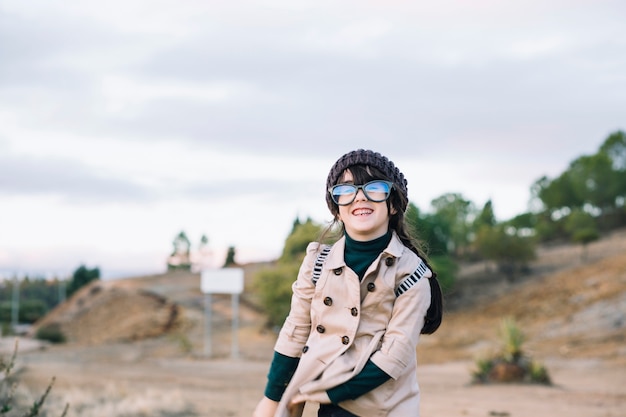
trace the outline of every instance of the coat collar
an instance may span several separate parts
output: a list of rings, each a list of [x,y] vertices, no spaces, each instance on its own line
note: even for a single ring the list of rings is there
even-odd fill
[[[345,236],[342,236],[338,241],[334,243],[331,251],[324,265],[324,269],[334,269],[346,267],[344,256],[345,248]],[[387,247],[383,252],[383,257],[392,257],[396,258],[400,257],[405,249],[404,245],[397,235],[395,231],[392,231],[392,237]]]

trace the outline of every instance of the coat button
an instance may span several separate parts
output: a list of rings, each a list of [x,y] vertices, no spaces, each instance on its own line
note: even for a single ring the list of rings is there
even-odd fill
[[[347,345],[350,343],[350,340],[348,336],[343,336],[342,339],[342,344]]]
[[[341,275],[342,273],[343,268],[337,268],[333,270],[334,274],[337,276]]]
[[[323,303],[327,306],[331,306],[333,303],[332,298],[330,297],[325,297]]]
[[[354,306],[351,310],[351,315],[355,317],[358,315],[358,309],[355,307]]]
[[[376,286],[375,285],[373,282],[371,282],[367,284],[367,289],[369,292],[373,292],[374,291]]]
[[[392,266],[394,263],[394,258],[390,257],[387,257],[385,260],[386,267],[387,266]]]
[[[325,331],[325,327],[321,325],[318,325],[316,328],[316,330],[320,333],[324,333]]]
[[[306,345],[302,348],[302,352],[305,353],[308,351],[309,347]]]

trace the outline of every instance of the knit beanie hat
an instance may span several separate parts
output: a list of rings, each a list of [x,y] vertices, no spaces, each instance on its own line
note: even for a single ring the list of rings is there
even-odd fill
[[[408,198],[407,193],[407,181],[402,173],[389,159],[377,152],[360,149],[348,153],[339,158],[332,167],[327,177],[326,186],[327,190],[337,183],[338,179],[345,169],[355,165],[365,165],[373,167],[380,171],[392,181],[397,191],[404,196],[402,207],[398,208],[403,212],[406,210]],[[333,202],[329,192],[326,192],[326,198],[327,204],[332,213],[336,203]]]

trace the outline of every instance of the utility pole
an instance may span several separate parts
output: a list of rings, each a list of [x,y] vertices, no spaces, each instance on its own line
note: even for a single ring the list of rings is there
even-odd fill
[[[13,331],[16,331],[18,325],[19,319],[19,281],[16,273],[13,278],[12,299],[12,311],[11,309],[12,325]]]

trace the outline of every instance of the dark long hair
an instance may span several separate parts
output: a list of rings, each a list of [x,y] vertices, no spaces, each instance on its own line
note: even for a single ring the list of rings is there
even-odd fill
[[[402,243],[426,262],[433,275],[429,280],[431,291],[431,302],[426,314],[424,326],[421,330],[421,334],[432,334],[438,329],[442,321],[443,311],[443,300],[442,291],[435,272],[428,263],[428,259],[424,249],[425,245],[412,234],[405,220],[405,213],[399,207],[407,207],[408,201],[406,196],[393,187],[387,203],[390,215],[389,227],[395,231]],[[348,168],[353,177],[354,184],[364,184],[370,181],[378,179],[393,181],[376,168],[368,165],[354,165]],[[331,211],[334,217],[333,221],[323,233],[320,242],[325,238],[331,230],[335,230],[340,237],[345,233],[345,226],[338,219],[339,209],[337,205],[333,204]],[[342,181],[343,173],[337,181]],[[395,213],[391,214],[394,207]]]

